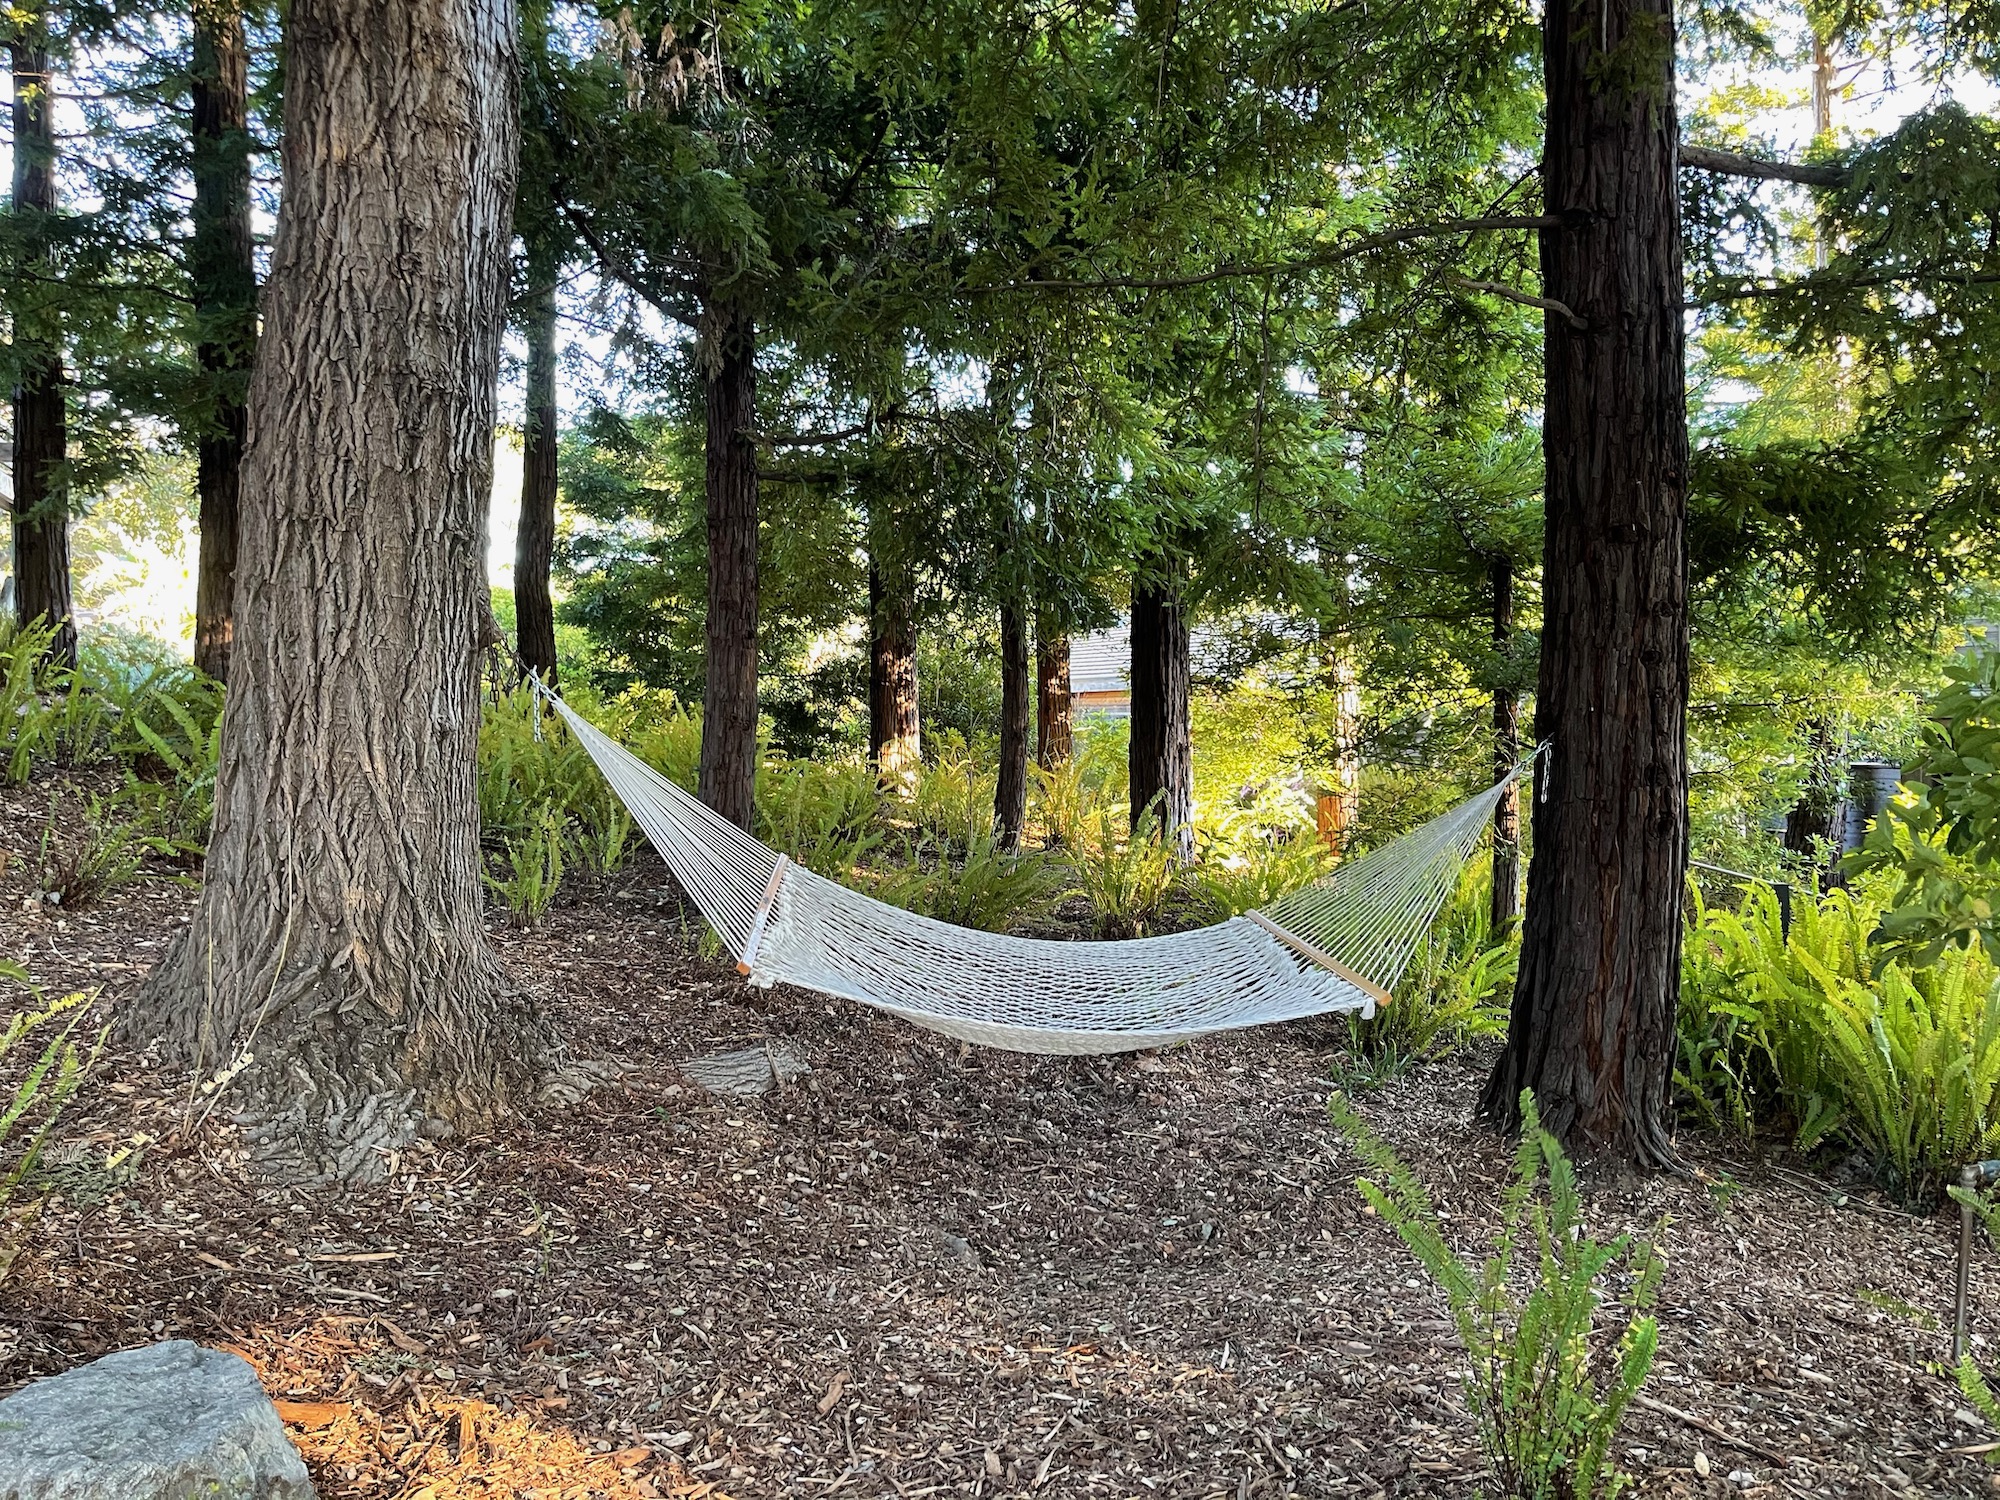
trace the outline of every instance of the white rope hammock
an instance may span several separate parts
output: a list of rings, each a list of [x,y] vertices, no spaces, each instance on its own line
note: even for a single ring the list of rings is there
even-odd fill
[[[868,897],[800,867],[721,817],[531,680],[563,719],[754,984],[790,983],[887,1011],[919,1026],[975,1044],[1028,1053],[1087,1055],[1142,1049],[1221,1031],[1341,1011],[1371,1015],[1399,978],[1485,829],[1498,797],[1523,769],[1423,826],[1263,909],[1196,931],[1128,941],[1078,942],[1021,938],[953,926]]]

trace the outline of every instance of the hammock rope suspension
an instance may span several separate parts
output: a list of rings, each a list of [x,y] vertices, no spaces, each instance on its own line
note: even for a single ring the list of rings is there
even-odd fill
[[[1225,1030],[1343,1011],[1372,1015],[1403,972],[1480,839],[1501,794],[1531,763],[1407,835],[1343,864],[1333,875],[1242,916],[1194,931],[1126,941],[1078,942],[1024,938],[953,926],[868,897],[799,866],[726,820],[593,725],[531,677],[535,690],[558,713],[754,984],[790,983],[887,1011],[925,1028],[975,1044],[1031,1053],[1085,1055],[1142,1049]]]

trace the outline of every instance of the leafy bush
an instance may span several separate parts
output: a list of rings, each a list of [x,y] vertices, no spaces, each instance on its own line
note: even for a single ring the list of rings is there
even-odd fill
[[[1350,1057],[1341,1072],[1350,1085],[1380,1083],[1473,1038],[1504,1033],[1519,956],[1519,929],[1495,937],[1491,923],[1491,857],[1470,861],[1437,918],[1416,949],[1388,1004],[1380,1007],[1371,1020],[1350,1019]]]
[[[113,889],[129,882],[138,873],[144,851],[154,843],[140,829],[113,816],[110,805],[94,794],[85,800],[78,829],[70,831],[63,829],[59,799],[52,799],[38,846],[35,876],[37,898],[70,911],[86,907]]]
[[[529,928],[539,925],[561,887],[564,871],[565,822],[558,805],[544,805],[525,833],[505,841],[500,860],[502,874],[485,873],[485,879],[507,909],[516,925]]]
[[[5,778],[9,784],[22,784],[28,779],[34,757],[52,750],[55,743],[57,718],[44,700],[51,671],[46,655],[54,638],[53,630],[42,624],[19,626],[10,616],[0,620],[0,754],[5,754]]]
[[[1884,870],[1900,875],[1900,885],[1875,934],[1885,956],[1899,956],[1915,967],[1933,962],[1949,948],[1982,945],[1992,963],[2000,964],[2000,647],[1983,644],[1946,665],[1949,685],[1930,705],[1923,747],[1909,768],[1925,782],[1914,794],[1898,798],[1870,830],[1863,847],[1844,862],[1850,874]]]
[[[2000,978],[1980,949],[1948,950],[1936,963],[1911,971],[1870,944],[1876,914],[1845,891],[1797,906],[1788,941],[1781,932],[1775,897],[1764,887],[1753,892],[1740,913],[1696,905],[1698,923],[1685,948],[1680,1026],[1681,1091],[1709,1116],[1742,1129],[1787,1112],[1802,1150],[1838,1137],[1868,1154],[1893,1187],[1911,1201],[1931,1197],[1955,1166],[2000,1148]]]
[[[1338,1095],[1328,1104],[1335,1124],[1387,1184],[1361,1179],[1358,1188],[1445,1293],[1472,1368],[1463,1386],[1485,1457],[1502,1494],[1533,1500],[1610,1500],[1630,1482],[1610,1461],[1610,1446],[1623,1413],[1644,1384],[1657,1346],[1657,1326],[1648,1311],[1657,1298],[1661,1266],[1649,1243],[1624,1234],[1605,1244],[1591,1236],[1583,1222],[1573,1169],[1553,1137],[1541,1128],[1531,1094],[1522,1094],[1522,1130],[1496,1248],[1476,1274],[1446,1243],[1438,1216],[1419,1180]],[[1624,1323],[1614,1351],[1600,1349],[1592,1328],[1602,1307],[1617,1308]],[[1515,1266],[1526,1251],[1531,1255],[1525,1296]],[[1627,1280],[1622,1295],[1603,1284],[1622,1272]]]
[[[1326,877],[1338,867],[1335,857],[1314,834],[1279,839],[1254,834],[1233,842],[1220,838],[1204,842],[1194,887],[1217,921],[1265,907],[1280,897]]]
[[[807,761],[785,761],[769,758],[761,769],[756,802],[760,838],[807,868],[830,878],[840,878],[874,851],[883,841],[878,819],[880,800],[874,774],[867,766],[823,766]]]
[[[954,859],[954,849],[937,846],[934,857],[927,865],[922,850],[912,850],[909,866],[885,878],[874,892],[879,898],[943,922],[990,931],[1003,931],[1043,911],[1065,883],[1062,867],[1044,853],[1010,853],[1001,849],[991,832],[974,837],[962,858]]]
[[[906,804],[906,812],[921,833],[961,851],[993,827],[995,778],[972,752],[963,736],[948,732],[930,737],[931,758],[918,770]]]
[[[1128,835],[1123,808],[1100,809],[1088,829],[1068,850],[1079,890],[1091,901],[1101,935],[1111,939],[1145,936],[1157,926],[1173,898],[1185,889],[1186,873],[1174,842],[1161,836],[1157,820],[1150,811]]]
[[[91,997],[79,992],[49,1003],[30,986],[33,1008],[14,1014],[0,1030],[0,1067],[7,1066],[14,1051],[31,1036],[48,1036],[0,1110],[0,1277],[2,1281],[18,1250],[16,1231],[25,1215],[15,1200],[31,1177],[61,1113],[79,1089],[104,1042],[107,1030],[100,1030],[89,1053],[80,1052],[74,1036]],[[0,978],[29,988],[28,976],[18,965],[0,960]]]

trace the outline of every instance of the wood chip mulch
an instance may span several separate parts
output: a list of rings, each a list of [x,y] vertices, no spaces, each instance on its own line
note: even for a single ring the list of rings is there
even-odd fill
[[[277,1188],[247,1173],[229,1123],[147,1055],[109,1054],[66,1123],[62,1182],[0,1293],[0,1394],[115,1349],[178,1336],[238,1350],[257,1367],[327,1500],[457,1500],[481,1497],[1161,1496],[1194,1499],[1476,1494],[1486,1477],[1458,1384],[1462,1365],[1441,1298],[1352,1187],[1358,1166],[1324,1114],[1339,1023],[1301,1024],[1097,1063],[980,1052],[804,991],[755,992],[693,951],[692,932],[658,865],[643,862],[590,901],[557,909],[537,933],[492,929],[508,969],[541,998],[574,1056],[607,1063],[614,1080],[490,1139],[417,1143],[379,1186],[323,1193]],[[1654,1233],[1667,1258],[1660,1359],[1617,1451],[1644,1496],[1994,1494],[1981,1450],[1997,1443],[1948,1378],[1955,1220],[1906,1215],[1866,1190],[1819,1177],[1781,1149],[1683,1134],[1687,1177],[1585,1176],[1595,1228]],[[134,991],[192,905],[193,891],[160,869],[77,913],[33,903],[19,859],[0,881],[0,948],[48,989],[93,988],[107,1017]],[[1362,1109],[1429,1184],[1468,1254],[1487,1244],[1508,1153],[1466,1122],[1487,1057],[1463,1055],[1364,1095]],[[683,1079],[678,1061],[781,1038],[813,1071],[759,1099],[713,1097]],[[2000,1329],[2000,1259],[1982,1247],[1973,1269],[1974,1328]],[[0,796],[0,842],[31,850],[48,800]],[[90,1166],[141,1131],[155,1138],[125,1183]]]

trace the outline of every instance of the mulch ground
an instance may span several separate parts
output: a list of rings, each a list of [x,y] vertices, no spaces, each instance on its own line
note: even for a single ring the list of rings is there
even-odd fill
[[[223,1110],[147,1055],[109,1054],[67,1121],[56,1196],[0,1292],[0,1393],[117,1348],[178,1336],[238,1350],[258,1368],[327,1500],[456,1500],[460,1497],[1160,1496],[1193,1499],[1474,1494],[1483,1475],[1443,1302],[1352,1186],[1358,1167],[1324,1112],[1339,1025],[1293,1025],[1095,1064],[976,1051],[804,991],[754,992],[696,950],[659,867],[640,865],[614,889],[552,914],[540,932],[492,931],[510,971],[538,995],[575,1056],[611,1063],[615,1080],[490,1139],[419,1143],[378,1187],[301,1193],[250,1176]],[[1660,1358],[1618,1451],[1646,1496],[1992,1494],[1979,1447],[1994,1442],[1947,1377],[1954,1250],[1952,1221],[1905,1215],[1866,1191],[1817,1177],[1778,1149],[1683,1135],[1688,1177],[1586,1177],[1594,1227],[1654,1232],[1667,1260]],[[34,903],[24,870],[48,804],[45,790],[0,796],[0,841],[21,852],[0,882],[0,947],[47,989],[93,988],[107,1017],[134,991],[192,905],[193,890],[159,870],[76,913]],[[1360,1107],[1432,1187],[1462,1248],[1477,1253],[1494,1221],[1507,1153],[1466,1123],[1487,1058],[1464,1055],[1366,1094]],[[677,1062],[765,1038],[785,1039],[813,1071],[759,1099],[716,1098],[682,1077]],[[1975,1326],[2000,1327],[2000,1273],[1984,1249],[1974,1267]],[[155,1138],[123,1184],[91,1165],[140,1131]]]

